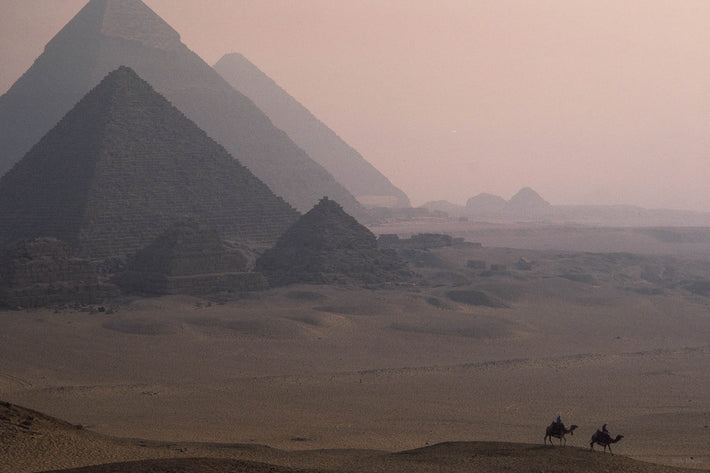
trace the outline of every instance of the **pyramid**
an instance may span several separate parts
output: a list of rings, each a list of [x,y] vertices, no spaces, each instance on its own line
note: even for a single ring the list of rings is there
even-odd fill
[[[552,216],[552,207],[550,203],[546,201],[535,191],[529,187],[525,187],[518,191],[507,203],[505,211],[508,215],[516,218],[533,219],[537,219],[546,218]]]
[[[255,270],[265,274],[271,285],[276,286],[298,283],[329,284],[338,283],[379,284],[405,281],[410,279],[411,275],[404,261],[392,250],[378,250],[376,237],[368,229],[357,222],[352,216],[348,215],[338,203],[324,197],[314,208],[305,214],[282,235],[272,249],[268,250],[257,260]]]
[[[172,225],[147,246],[139,251],[131,257],[128,263],[129,269],[145,272],[152,272],[164,274],[170,276],[188,276],[199,274],[246,271],[246,258],[238,251],[230,251],[215,231],[201,228],[199,224],[193,221],[181,221]]]
[[[215,231],[203,228],[195,221],[185,221],[175,223],[148,245],[129,258],[126,271],[113,279],[126,291],[143,294],[208,294],[218,292],[242,292],[267,288],[266,281],[261,273],[247,272],[246,258],[241,252],[228,247]]]
[[[192,218],[200,224],[217,231],[226,238],[268,246],[298,218],[298,213],[244,167],[128,67],[121,67],[109,75],[89,93],[6,174],[0,180],[0,243],[42,236],[55,237],[67,243],[78,256],[96,258],[128,255],[143,247],[176,221]]]
[[[248,98],[236,91],[215,71],[181,42],[179,34],[140,0],[91,0],[45,47],[44,52],[0,100],[0,175],[4,174],[92,88],[110,72],[122,65],[129,66],[264,182],[278,195],[303,212],[309,210],[323,194],[337,199],[359,219],[367,213],[349,192],[270,121]]]
[[[407,195],[396,187],[372,165],[308,110],[241,54],[234,53],[223,56],[214,66],[215,70],[237,90],[252,100],[272,121],[277,127],[285,131],[291,139],[336,178],[342,184],[363,204],[367,206],[398,207],[411,207]]]
[[[508,204],[506,200],[499,196],[486,193],[481,193],[469,199],[466,203],[466,210],[470,215],[479,217],[484,216],[495,216],[503,212],[507,204]]]

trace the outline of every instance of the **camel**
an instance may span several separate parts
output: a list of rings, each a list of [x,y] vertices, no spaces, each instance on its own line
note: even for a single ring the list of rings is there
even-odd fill
[[[593,445],[596,443],[604,447],[604,452],[606,452],[607,446],[611,455],[613,455],[611,444],[616,443],[622,439],[624,435],[618,435],[613,440],[608,433],[597,430],[591,437],[590,445],[590,449],[593,450]]]
[[[571,425],[569,429],[565,428],[564,425],[554,422],[546,428],[546,434],[544,440],[546,446],[547,442],[547,439],[550,438],[550,444],[553,445],[552,438],[554,437],[559,439],[561,445],[566,445],[566,440],[565,435],[568,434],[573,435],[574,430],[579,427],[576,425]]]

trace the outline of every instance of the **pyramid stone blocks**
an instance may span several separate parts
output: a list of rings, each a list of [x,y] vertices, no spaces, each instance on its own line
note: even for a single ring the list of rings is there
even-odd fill
[[[111,73],[87,95],[0,180],[0,243],[48,235],[65,241],[77,255],[92,258],[129,255],[145,246],[175,222],[190,218],[225,237],[255,246],[269,246],[298,218],[298,213],[266,186],[128,67],[121,67]]]

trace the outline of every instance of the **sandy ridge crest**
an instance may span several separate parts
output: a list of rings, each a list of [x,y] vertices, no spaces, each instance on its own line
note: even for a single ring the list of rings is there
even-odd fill
[[[0,472],[147,473],[263,473],[318,472],[346,473],[363,472],[424,472],[437,471],[457,473],[467,471],[506,472],[510,473],[536,471],[583,473],[603,471],[612,472],[667,473],[697,471],[645,463],[619,455],[614,456],[577,447],[554,447],[530,444],[495,442],[445,442],[412,450],[393,453],[369,450],[316,450],[284,451],[260,445],[238,444],[174,443],[117,438],[101,435],[52,417],[8,403],[0,403]]]

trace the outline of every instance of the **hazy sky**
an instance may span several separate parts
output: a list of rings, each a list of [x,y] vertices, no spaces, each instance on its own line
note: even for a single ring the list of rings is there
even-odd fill
[[[481,191],[509,198],[521,187],[530,186],[553,204],[599,203],[710,210],[710,0],[152,0],[144,1],[179,32],[184,43],[212,65],[225,53],[240,52],[294,96],[409,195],[415,205],[442,199],[461,204]],[[0,93],[4,93],[42,51],[45,45],[87,0],[0,0]]]

